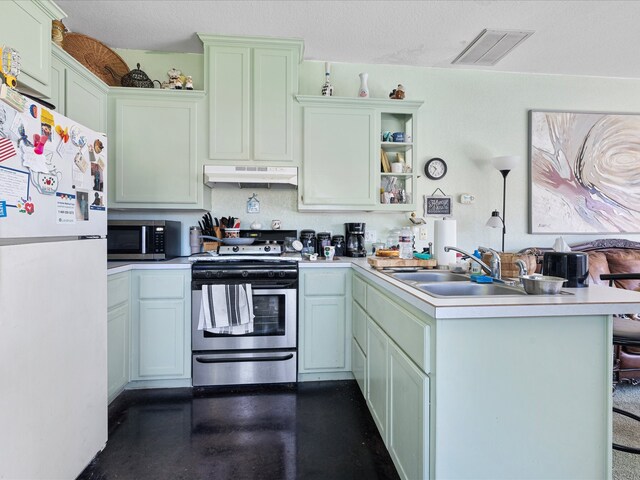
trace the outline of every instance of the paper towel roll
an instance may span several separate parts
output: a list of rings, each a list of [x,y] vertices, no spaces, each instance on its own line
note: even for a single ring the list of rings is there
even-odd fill
[[[456,220],[450,219],[434,220],[434,248],[435,256],[437,261],[438,267],[443,266],[448,267],[450,263],[455,263],[456,259],[456,252],[454,251],[444,252],[444,246],[456,246],[457,242],[456,233]]]

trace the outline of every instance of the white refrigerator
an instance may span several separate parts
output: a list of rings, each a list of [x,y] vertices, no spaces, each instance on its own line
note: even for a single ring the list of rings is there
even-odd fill
[[[75,478],[104,446],[107,439],[107,303],[106,295],[107,141],[105,135],[91,130],[34,101],[25,98],[24,105],[17,109],[0,100],[0,423],[0,478]]]

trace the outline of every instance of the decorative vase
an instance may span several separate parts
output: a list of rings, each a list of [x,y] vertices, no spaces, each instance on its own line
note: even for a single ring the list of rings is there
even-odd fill
[[[368,98],[369,96],[369,91],[367,83],[368,75],[368,73],[360,73],[359,75],[361,83],[360,86],[359,90],[358,95],[360,98]]]
[[[332,96],[333,94],[333,87],[330,82],[330,64],[329,62],[325,62],[325,82],[322,87],[321,95],[324,96]]]

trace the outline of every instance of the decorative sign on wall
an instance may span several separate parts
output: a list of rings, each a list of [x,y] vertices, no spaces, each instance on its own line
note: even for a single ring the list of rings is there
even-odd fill
[[[431,196],[427,195],[424,196],[424,216],[434,216],[443,217],[452,216],[452,208],[453,202],[451,196],[444,195],[444,192],[438,188]],[[435,195],[439,190],[443,195]]]
[[[640,115],[568,112],[530,111],[530,232],[534,234],[565,233],[640,233],[640,128]]]

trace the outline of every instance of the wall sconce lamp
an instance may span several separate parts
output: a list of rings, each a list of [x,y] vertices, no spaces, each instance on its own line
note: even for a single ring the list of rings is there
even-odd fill
[[[502,247],[501,251],[505,252],[505,244],[506,224],[505,220],[506,198],[506,184],[507,176],[511,170],[517,166],[520,162],[520,157],[512,155],[513,156],[501,156],[492,158],[491,160],[492,166],[502,173],[503,179],[502,215],[501,217],[499,210],[494,210],[490,218],[486,223],[486,226],[494,228],[502,227]]]

